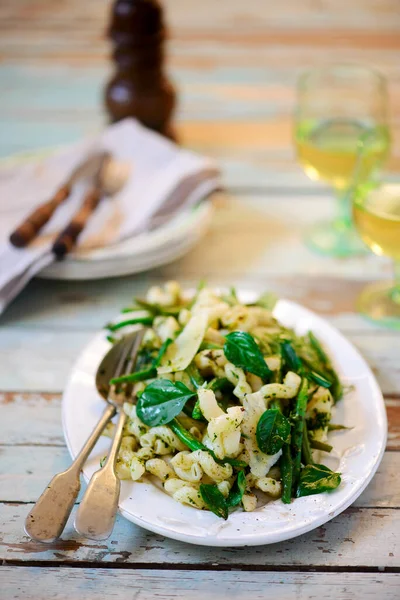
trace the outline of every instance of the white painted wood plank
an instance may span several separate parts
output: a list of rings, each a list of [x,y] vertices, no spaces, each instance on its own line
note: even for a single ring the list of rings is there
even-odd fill
[[[43,599],[62,600],[69,598],[79,598],[83,600],[91,600],[99,597],[99,589],[103,598],[111,598],[117,600],[124,600],[128,597],[143,600],[166,600],[170,598],[185,600],[203,600],[211,597],[217,600],[246,598],[246,600],[264,600],[267,594],[275,600],[303,600],[314,598],[321,600],[331,600],[333,591],[335,600],[363,600],[381,598],[388,600],[398,600],[399,574],[335,573],[297,573],[229,572],[155,571],[137,570],[133,571],[119,570],[58,568],[10,567],[2,567],[2,600],[21,598],[25,600],[35,600],[39,597]]]
[[[165,538],[146,531],[118,516],[113,533],[107,541],[97,542],[80,538],[73,529],[74,509],[61,540],[49,545],[34,542],[25,536],[23,530],[24,521],[33,504],[0,504],[0,560],[25,562],[30,561],[58,561],[72,563],[92,562],[99,564],[125,563],[140,566],[155,565],[191,565],[241,567],[257,568],[307,566],[313,567],[382,568],[400,568],[400,511],[395,509],[377,508],[351,508],[324,525],[300,537],[269,546],[225,549],[190,545]]]
[[[132,301],[133,296],[143,297],[150,286],[162,284],[165,280],[163,268],[149,273],[131,277],[116,278],[112,280],[74,281],[63,282],[34,279],[28,286],[3,314],[0,321],[3,326],[21,326],[84,330],[91,329],[95,331],[101,328],[120,311],[121,307],[129,305]],[[358,279],[293,274],[289,276],[274,276],[268,274],[266,264],[266,271],[262,276],[250,278],[244,274],[239,278],[232,278],[224,272],[207,279],[210,286],[229,286],[235,283],[239,289],[252,290],[258,293],[270,291],[282,298],[289,298],[315,311],[343,331],[376,332],[380,333],[385,330],[376,327],[354,312],[355,301],[365,285],[372,282],[370,278],[364,280],[361,273],[357,274]],[[195,288],[201,275],[184,278],[179,272],[179,280],[183,288]],[[171,272],[170,277],[176,277],[178,272]]]
[[[65,446],[61,425],[61,400],[60,395],[42,394],[10,394],[0,393],[1,426],[0,431],[0,445],[28,445]]]
[[[78,355],[94,334],[90,331],[57,331],[53,329],[44,330],[28,329],[15,327],[11,329],[3,327],[0,338],[0,388],[4,391],[10,390],[33,391],[59,391],[64,388],[70,371]]]
[[[10,567],[2,567],[2,600],[21,598],[25,600],[35,600],[39,597],[43,599],[62,600],[69,598],[79,598],[83,600],[91,600],[99,597],[99,590],[102,597],[118,600],[124,600],[128,597],[143,600],[166,600],[170,598],[185,600],[203,600],[211,597],[217,600],[246,598],[246,600],[264,600],[267,594],[275,600],[303,600],[314,598],[321,600],[331,600],[333,591],[335,600],[363,600],[381,598],[388,600],[398,600],[399,574],[335,573],[299,573],[229,572],[155,571],[137,570],[133,571],[119,570],[58,568]]]
[[[66,447],[4,447],[0,447],[0,501],[10,501],[35,502],[48,484],[50,480],[55,474],[64,470],[72,463]]]
[[[65,446],[0,446],[0,502],[35,502],[54,474],[63,470],[68,467],[71,461],[69,454]],[[356,502],[354,506],[363,507],[383,507],[400,508],[400,479],[397,475],[400,471],[400,452],[386,452],[383,460],[374,479]],[[29,419],[25,427],[29,428]]]
[[[71,369],[81,351],[94,335],[93,330],[83,330],[73,331],[54,328],[18,327],[2,327],[0,338],[0,387],[1,391],[59,392],[64,389]],[[368,333],[347,333],[348,339],[354,343],[376,373],[380,386],[386,395],[397,395],[400,389],[400,336],[382,329],[378,334]]]

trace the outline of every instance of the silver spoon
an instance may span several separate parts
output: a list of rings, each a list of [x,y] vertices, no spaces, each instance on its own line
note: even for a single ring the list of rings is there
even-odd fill
[[[95,540],[103,540],[108,538],[112,533],[117,513],[121,484],[115,470],[118,451],[121,443],[123,430],[127,417],[123,409],[123,404],[127,399],[126,391],[113,396],[112,401],[118,411],[119,415],[111,447],[104,466],[94,473],[76,513],[74,525],[77,532],[83,536]],[[133,369],[138,351],[145,331],[141,330],[136,337],[127,370],[129,372]]]
[[[62,533],[80,490],[80,475],[82,467],[108,422],[116,414],[116,407],[114,403],[116,396],[115,387],[109,385],[110,379],[121,375],[132,368],[132,358],[126,366],[127,359],[132,355],[132,349],[138,350],[137,339],[142,339],[143,331],[136,331],[126,336],[112,347],[102,360],[96,374],[96,387],[100,395],[107,401],[107,405],[100,419],[78,455],[68,469],[58,474],[53,478],[28,515],[25,522],[25,531],[33,540],[49,543],[55,541]]]

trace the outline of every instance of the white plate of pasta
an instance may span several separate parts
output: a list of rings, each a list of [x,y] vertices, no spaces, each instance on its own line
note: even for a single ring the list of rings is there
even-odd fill
[[[128,418],[117,463],[117,472],[122,481],[119,509],[122,516],[150,531],[189,543],[212,546],[240,546],[276,543],[305,533],[333,518],[354,502],[371,480],[382,458],[386,444],[387,422],[382,395],[372,372],[357,350],[330,324],[312,312],[288,300],[273,301],[268,294],[259,298],[252,291],[216,290],[201,286],[196,290],[182,291],[178,284],[170,282],[163,287],[150,289],[145,299],[138,299],[91,341],[76,362],[63,397],[63,430],[71,456],[76,456],[104,408],[104,401],[97,394],[94,377],[100,360],[115,340],[137,326],[147,328],[133,373],[115,385],[129,386],[131,401],[124,406]],[[113,427],[111,423],[84,467],[86,480],[97,470],[107,454]]]

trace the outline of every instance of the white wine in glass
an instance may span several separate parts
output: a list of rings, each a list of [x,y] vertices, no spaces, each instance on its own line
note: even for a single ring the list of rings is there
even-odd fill
[[[392,258],[394,266],[394,281],[383,282],[368,286],[362,293],[358,302],[358,309],[362,314],[375,322],[388,326],[395,329],[400,329],[400,184],[389,184],[363,185],[355,191],[353,206],[353,214],[355,225],[363,241],[375,254]]]
[[[350,190],[357,161],[358,143],[361,138],[373,133],[372,142],[366,147],[361,170],[358,174],[359,180],[366,180],[383,165],[388,154],[390,143],[390,138],[387,123],[387,98],[385,80],[376,72],[367,68],[351,65],[337,65],[323,69],[315,69],[306,73],[300,78],[298,88],[298,99],[295,120],[295,141],[298,158],[310,179],[325,181],[333,187],[338,199],[338,216],[333,222],[315,226],[307,241],[315,249],[325,254],[343,257],[362,252],[362,246],[352,226]]]

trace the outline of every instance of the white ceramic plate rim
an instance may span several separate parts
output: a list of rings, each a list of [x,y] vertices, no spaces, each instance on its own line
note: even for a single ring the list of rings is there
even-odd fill
[[[119,509],[122,515],[137,525],[164,536],[194,544],[221,547],[269,544],[289,539],[307,532],[325,523],[343,511],[355,501],[369,483],[377,469],[385,451],[387,431],[387,420],[382,394],[370,369],[358,352],[340,333],[325,320],[297,304],[286,300],[279,300],[273,313],[286,325],[293,326],[300,334],[310,329],[322,340],[327,347],[346,384],[354,386],[354,391],[338,404],[338,413],[343,412],[345,424],[357,426],[335,437],[334,445],[342,454],[339,467],[342,473],[342,484],[336,491],[295,500],[290,506],[286,506],[278,499],[251,513],[239,511],[232,513],[226,523],[211,513],[178,504],[152,483],[123,482]],[[104,333],[99,333],[88,345],[75,364],[63,396],[62,415],[63,429],[67,445],[72,457],[75,457],[104,406],[94,387],[94,376],[97,366],[108,346]],[[93,452],[83,471],[86,480],[98,469],[99,459],[106,451],[110,440],[103,438]],[[254,294],[242,293],[243,300],[250,301]]]

